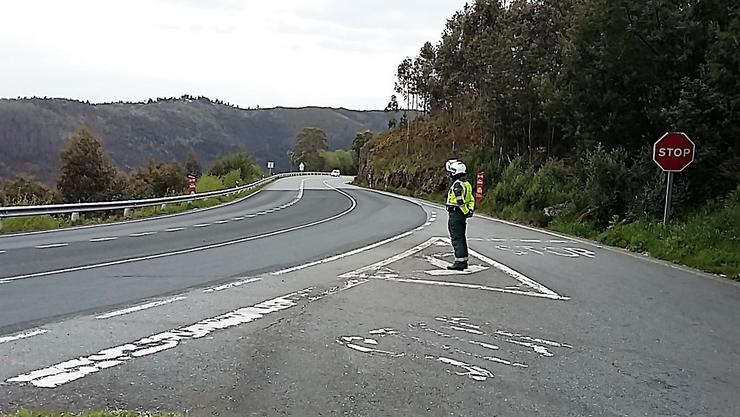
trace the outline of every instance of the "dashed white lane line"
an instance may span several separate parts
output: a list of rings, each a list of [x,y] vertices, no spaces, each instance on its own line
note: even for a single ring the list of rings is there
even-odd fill
[[[45,329],[37,329],[29,331],[10,336],[0,337],[0,344],[14,341],[31,337],[47,333],[49,331]]]
[[[235,217],[229,220],[234,221],[240,221],[245,219],[245,217],[241,216],[237,217]]]
[[[244,216],[248,218],[252,218],[256,217],[256,214],[250,214],[248,215]]]
[[[261,278],[251,278],[246,280],[237,281],[221,285],[203,290],[204,293],[210,293],[224,290],[240,286],[254,282],[261,281]]]
[[[230,222],[230,220],[218,220],[220,221],[216,221],[213,223],[218,224],[225,224]]]
[[[141,237],[153,235],[157,233],[158,232],[143,232],[139,233],[134,233],[127,235],[130,237]]]
[[[200,228],[207,227],[211,225],[210,223],[201,223],[203,224],[198,224],[192,226],[195,228]]]
[[[183,227],[179,227],[177,228],[171,228],[163,230],[166,232],[175,232],[185,230],[185,228]]]
[[[188,297],[181,296],[172,298],[139,305],[131,307],[124,309],[114,311],[97,316],[96,315],[96,319],[106,319],[123,315],[160,306],[183,300],[184,300]]]
[[[89,240],[89,242],[103,242],[116,240],[119,238],[117,237],[105,237],[101,238],[94,238]]]
[[[255,214],[260,215],[264,215],[268,213],[266,211],[262,211]]]
[[[63,247],[70,245],[67,243],[54,243],[56,244],[52,244],[40,245],[34,247],[37,249],[47,249]]]
[[[7,252],[4,250],[0,250],[0,254],[3,254]]]

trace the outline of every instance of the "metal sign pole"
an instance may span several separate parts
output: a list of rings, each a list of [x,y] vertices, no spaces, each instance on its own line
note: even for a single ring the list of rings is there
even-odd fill
[[[664,215],[663,224],[666,225],[670,216],[671,212],[672,195],[673,181],[673,172],[667,172],[667,181],[666,198],[664,211]]]

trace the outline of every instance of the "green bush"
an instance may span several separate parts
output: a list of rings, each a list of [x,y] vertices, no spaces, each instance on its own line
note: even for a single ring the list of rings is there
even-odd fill
[[[66,222],[60,218],[46,215],[44,216],[18,217],[4,218],[2,220],[3,225],[2,230],[3,233],[11,233],[31,230],[36,231],[56,229],[65,226]]]
[[[222,177],[222,183],[225,188],[231,188],[235,187],[237,182],[241,179],[241,170],[240,168],[232,170]]]
[[[212,175],[203,175],[197,180],[196,187],[196,191],[199,193],[220,190],[225,188],[223,182],[219,177]]]

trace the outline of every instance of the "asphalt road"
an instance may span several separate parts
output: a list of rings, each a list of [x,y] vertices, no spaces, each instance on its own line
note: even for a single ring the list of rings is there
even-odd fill
[[[399,415],[468,416],[740,416],[740,327],[740,285],[617,250],[476,216],[469,224],[472,272],[447,276],[444,267],[451,257],[443,210],[340,184],[309,177],[299,201],[300,179],[287,179],[238,204],[200,213],[130,224],[1,239],[0,308],[0,411],[27,408],[82,410],[106,408],[175,411],[197,416],[312,415],[395,416]],[[160,254],[169,255],[67,272],[49,272]],[[69,245],[37,249],[57,242]],[[295,200],[293,205],[265,213]]]

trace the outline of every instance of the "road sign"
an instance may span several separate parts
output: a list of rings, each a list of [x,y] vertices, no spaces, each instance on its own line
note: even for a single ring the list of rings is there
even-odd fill
[[[273,169],[274,167],[274,162],[272,161],[268,161],[267,164],[267,168],[269,169]]]
[[[673,177],[673,173],[682,171],[694,161],[695,155],[695,145],[686,134],[679,132],[668,132],[655,142],[653,152],[653,159],[660,168],[667,173],[666,184],[666,194],[663,223],[666,224],[670,216],[671,212]]]
[[[304,163],[302,161],[299,165],[299,171],[302,172],[304,171],[305,167]]]
[[[192,175],[188,175],[188,194],[192,194],[196,193],[196,177]]]
[[[681,172],[693,162],[695,157],[695,145],[686,134],[678,132],[670,132],[665,134],[662,138],[654,143],[653,158],[656,163],[663,171],[670,172]]]
[[[483,200],[484,196],[484,184],[485,172],[481,171],[477,173],[476,180],[476,186],[475,199],[477,203],[479,203]]]

